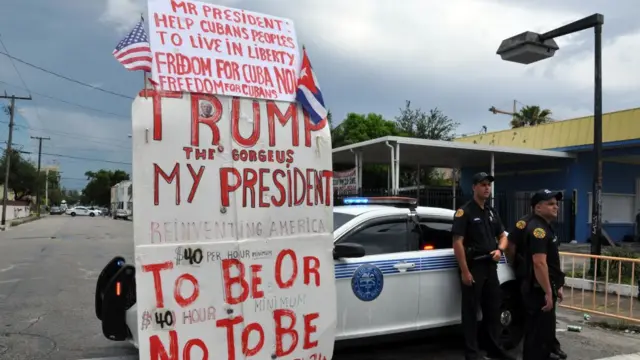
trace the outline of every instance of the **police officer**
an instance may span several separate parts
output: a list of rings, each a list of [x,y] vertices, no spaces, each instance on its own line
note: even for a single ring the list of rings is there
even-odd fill
[[[526,256],[524,240],[526,227],[534,215],[532,206],[532,213],[526,215],[518,220],[513,228],[509,229],[508,240],[508,247],[506,253],[507,258],[509,263],[513,268],[516,275],[516,279],[522,284],[526,275],[525,256]],[[556,360],[557,359],[567,359],[567,355],[561,348],[561,347],[554,330],[551,354],[550,359]]]
[[[494,177],[483,172],[473,175],[473,199],[465,204],[456,211],[452,227],[454,252],[459,266],[461,281],[461,313],[465,342],[465,359],[470,360],[478,359],[479,355],[478,343],[477,314],[478,305],[482,308],[483,320],[487,328],[487,343],[484,347],[489,358],[498,359],[514,359],[503,350],[498,341],[501,326],[499,321],[501,300],[501,294],[497,271],[497,264],[507,246],[507,237],[502,223],[496,211],[486,203],[491,194],[491,188]],[[489,254],[490,258],[479,260],[473,259]]]
[[[534,213],[526,225],[524,237],[525,263],[526,272],[522,285],[523,299],[525,310],[525,336],[523,350],[523,360],[548,360],[551,356],[553,347],[556,322],[555,315],[555,302],[563,298],[562,287],[564,283],[564,275],[561,269],[557,238],[551,224],[557,217],[558,211],[558,201],[562,199],[562,193],[540,190],[533,195],[531,203]]]

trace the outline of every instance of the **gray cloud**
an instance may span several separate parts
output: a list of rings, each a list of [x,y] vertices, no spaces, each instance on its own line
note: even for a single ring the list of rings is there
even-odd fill
[[[590,114],[593,102],[592,77],[593,38],[590,30],[560,41],[561,49],[554,58],[541,63],[524,66],[503,62],[495,53],[501,39],[525,30],[544,31],[595,12],[604,13],[605,73],[604,109],[610,111],[636,106],[640,90],[640,72],[633,72],[640,50],[640,26],[638,1],[622,0],[611,2],[576,0],[555,1],[549,0],[452,0],[448,2],[404,1],[401,8],[386,0],[327,0],[323,2],[228,0],[229,5],[291,18],[295,21],[298,38],[307,48],[327,103],[338,122],[349,112],[377,112],[392,120],[406,99],[425,110],[437,107],[462,124],[459,133],[477,132],[483,125],[492,130],[507,128],[510,117],[490,114],[487,110],[490,106],[511,110],[513,98],[524,104],[536,104],[553,110],[556,120]],[[143,0],[55,1],[22,0],[4,4],[0,17],[0,33],[14,55],[51,70],[133,97],[142,85],[142,74],[125,71],[110,55],[114,47],[145,6]],[[31,90],[122,115],[118,118],[81,109],[34,95],[35,102],[19,105],[27,110],[21,124],[38,129],[34,134],[52,134],[51,152],[117,161],[131,162],[126,135],[130,132],[130,101],[79,86],[22,65],[17,66]],[[77,177],[89,169],[119,166],[102,163],[59,158],[64,171]],[[17,85],[21,83],[6,58],[0,55],[0,80]],[[0,90],[19,93],[23,90],[0,83]],[[18,138],[34,148],[26,133]],[[81,187],[82,181],[67,185]],[[6,137],[6,129],[0,131],[0,136]]]

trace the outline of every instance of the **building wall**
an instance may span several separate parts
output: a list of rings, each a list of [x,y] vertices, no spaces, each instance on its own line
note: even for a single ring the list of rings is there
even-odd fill
[[[577,200],[576,229],[576,240],[579,242],[585,242],[590,235],[589,228],[590,221],[589,216],[589,195],[592,191],[594,168],[594,162],[593,153],[580,153],[569,180],[578,191]],[[635,195],[637,190],[636,187],[636,179],[640,178],[640,165],[636,164],[629,164],[606,161],[603,164],[603,194],[618,194]],[[625,235],[633,235],[635,227],[634,222],[622,223],[609,223],[603,222],[603,228],[614,241],[622,241]],[[613,151],[605,151],[603,155],[606,157],[611,157]],[[603,205],[602,214],[606,216],[607,208]]]
[[[8,204],[7,209],[6,220],[8,221],[22,218],[30,216],[30,206],[26,203],[15,202],[17,204]],[[1,215],[2,209],[0,205],[0,213]]]
[[[494,192],[512,196],[521,191],[531,192],[543,188],[555,190],[565,190],[565,198],[571,198],[574,188],[577,192],[577,201],[575,225],[575,241],[584,242],[589,238],[589,194],[592,190],[594,167],[593,152],[579,152],[576,159],[568,160],[562,159],[532,163],[525,163],[496,165],[495,170],[496,178]],[[617,159],[626,159],[630,155],[640,154],[640,148],[629,148],[607,149],[603,152],[603,157],[608,160],[603,163],[603,193],[623,194],[636,195],[636,179],[640,178],[640,165],[621,163],[610,161]],[[633,235],[636,224],[629,222],[627,223],[603,223],[603,228],[614,241],[621,241],[625,235]],[[465,194],[471,193],[471,178],[474,173],[481,171],[489,172],[490,169],[480,168],[463,168],[460,184]],[[603,206],[603,215],[608,210]],[[636,211],[640,206],[636,202]],[[565,214],[569,214],[567,206]]]

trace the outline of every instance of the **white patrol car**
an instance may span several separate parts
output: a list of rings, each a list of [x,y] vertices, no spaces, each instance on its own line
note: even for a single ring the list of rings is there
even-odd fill
[[[349,198],[344,200],[345,206],[334,206],[334,252],[338,307],[336,341],[417,331],[460,324],[461,299],[459,273],[453,252],[451,228],[454,216],[454,210],[428,207],[414,207],[415,199],[390,197],[386,198]],[[105,268],[98,279],[96,291],[96,315],[102,322],[103,333],[107,338],[117,341],[129,340],[137,346],[137,313],[135,303],[135,268],[120,257],[115,257]],[[523,336],[523,319],[514,274],[503,258],[498,266],[498,275],[503,291],[501,321],[503,328],[501,340],[506,349],[516,348]]]

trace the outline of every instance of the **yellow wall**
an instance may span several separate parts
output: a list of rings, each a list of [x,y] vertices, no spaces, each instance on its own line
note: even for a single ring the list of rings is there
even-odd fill
[[[550,149],[593,144],[593,116],[560,121],[533,127],[520,128],[458,138],[453,141],[490,145],[539,149]],[[640,108],[603,114],[603,142],[609,142],[640,139]]]

